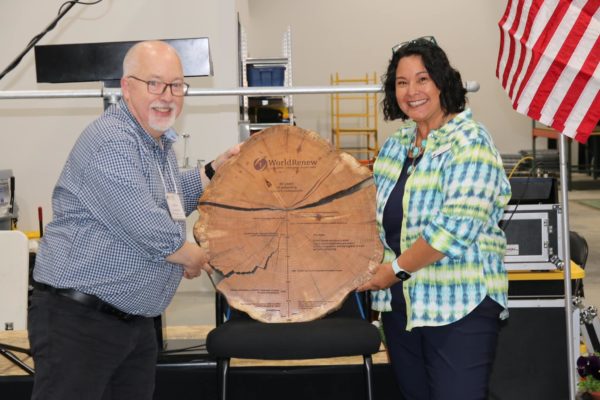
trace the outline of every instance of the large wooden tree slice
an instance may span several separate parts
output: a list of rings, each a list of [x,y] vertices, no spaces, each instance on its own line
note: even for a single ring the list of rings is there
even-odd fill
[[[313,320],[339,307],[349,292],[368,279],[371,271],[381,260],[382,250],[375,223],[375,190],[370,171],[349,155],[335,150],[316,133],[291,126],[278,126],[256,133],[243,145],[240,153],[221,166],[199,201],[200,217],[194,228],[194,236],[200,245],[209,249],[211,266],[216,272],[213,276],[222,278],[217,287],[226,297],[231,306],[246,312],[254,318],[266,322],[292,322]]]

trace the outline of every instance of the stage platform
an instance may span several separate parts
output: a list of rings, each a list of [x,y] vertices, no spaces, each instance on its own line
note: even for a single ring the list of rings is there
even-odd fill
[[[264,400],[285,398],[291,400],[303,400],[316,398],[352,400],[365,398],[365,383],[361,357],[341,357],[327,359],[276,361],[232,359],[231,363],[229,387],[229,399],[249,400],[256,399]],[[204,351],[202,345],[208,332],[213,326],[176,326],[166,328],[165,337],[165,350],[161,353],[157,365],[156,390],[154,398],[158,400],[217,399],[217,377],[215,360]],[[0,392],[3,398],[14,400],[30,399],[33,378],[6,358],[0,356]],[[402,399],[394,381],[384,348],[374,355],[374,370],[375,398],[384,400]],[[26,331],[1,331],[0,336],[0,343],[25,348],[29,347]],[[29,366],[35,368],[31,357],[19,353],[14,353]],[[174,350],[192,347],[189,351],[176,351]]]
[[[490,400],[563,400],[568,398],[568,378],[564,291],[560,285],[565,275],[559,270],[542,272],[509,272],[509,306],[510,318],[502,323],[494,366],[490,383]],[[326,399],[345,400],[364,399],[366,390],[361,357],[344,357],[329,359],[294,361],[232,360],[229,375],[229,400],[278,400],[284,398],[288,400]],[[164,331],[165,349],[160,356],[157,365],[155,400],[189,399],[217,400],[217,377],[215,360],[206,353],[202,345],[212,326],[171,326]],[[31,397],[33,378],[4,357],[0,357],[0,399],[27,400]],[[374,393],[377,400],[402,400],[383,347],[374,357]],[[26,331],[0,331],[0,343],[25,348],[29,347]],[[573,264],[571,279],[583,279],[583,270]],[[15,352],[27,365],[34,367],[30,357]],[[194,346],[190,351],[176,352],[172,350]],[[578,314],[576,310],[574,326],[578,328]],[[579,330],[574,345],[578,346]]]

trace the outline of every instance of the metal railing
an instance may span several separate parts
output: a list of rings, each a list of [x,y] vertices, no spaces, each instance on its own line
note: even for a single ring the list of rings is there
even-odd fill
[[[219,89],[189,89],[187,96],[268,96],[281,95],[314,94],[353,93],[372,93],[383,92],[382,85],[358,85],[356,86],[307,86],[285,87],[243,87]],[[100,89],[78,90],[33,90],[11,91],[0,91],[0,100],[5,99],[33,99],[52,98],[56,99],[61,98],[104,98],[117,97],[121,95],[120,88],[109,88],[105,87]],[[475,92],[479,90],[479,84],[475,82],[467,81],[464,86],[468,92]]]
[[[189,89],[187,96],[260,96],[283,95],[306,94],[356,93],[369,93],[380,92],[384,89],[379,85],[361,85],[344,87],[334,86],[276,87],[243,87],[219,89]],[[121,90],[117,88],[102,88],[100,89],[76,90],[33,90],[11,91],[0,91],[0,99],[38,99],[47,98],[51,99],[68,98],[100,98],[117,96],[121,96]]]

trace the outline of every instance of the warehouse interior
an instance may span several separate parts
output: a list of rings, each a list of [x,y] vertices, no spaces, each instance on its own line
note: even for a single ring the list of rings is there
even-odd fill
[[[339,121],[343,97],[334,93],[339,86],[380,86],[395,45],[419,37],[434,36],[464,80],[472,116],[487,128],[503,159],[506,175],[527,181],[536,179],[550,189],[543,195],[537,192],[529,203],[535,212],[549,212],[558,231],[553,237],[564,256],[563,237],[575,230],[588,244],[587,258],[568,284],[583,289],[584,296],[570,308],[565,306],[564,272],[561,266],[532,267],[521,260],[508,262],[513,271],[509,283],[509,322],[502,328],[495,369],[488,399],[581,399],[571,358],[599,348],[600,323],[592,311],[600,305],[600,250],[594,246],[600,239],[600,198],[598,125],[586,145],[570,139],[562,160],[560,134],[516,111],[496,75],[501,33],[499,24],[508,2],[436,1],[403,2],[342,0],[318,1],[221,0],[191,1],[129,0],[125,2],[107,0],[75,5],[0,81],[0,119],[3,129],[0,151],[0,189],[13,196],[14,206],[0,214],[0,231],[18,230],[26,234],[29,254],[25,264],[29,275],[43,228],[53,219],[52,192],[72,148],[85,127],[119,94],[116,81],[79,79],[42,78],[42,68],[60,63],[51,52],[62,46],[136,42],[146,40],[185,40],[206,43],[207,70],[185,76],[191,92],[174,127],[179,136],[173,147],[180,170],[199,168],[261,129],[284,123],[315,132],[338,149],[356,157],[362,165],[371,166],[382,144],[401,127],[401,121],[383,121],[381,90],[364,90],[356,95],[367,105],[345,125]],[[154,399],[220,398],[217,360],[206,352],[206,335],[218,323],[214,282],[204,273],[200,278],[182,280],[171,303],[155,321],[160,351]],[[365,398],[361,357],[352,359],[288,362],[232,361],[228,399],[276,398]],[[9,65],[64,7],[62,1],[34,0],[27,2],[4,2],[0,7],[3,50],[0,54],[0,69]],[[29,346],[26,326],[1,323],[0,336],[0,391],[12,399],[30,399],[34,378],[19,363],[35,368],[31,356],[18,351]],[[30,280],[23,290],[0,265],[0,309],[26,319]],[[377,399],[401,399],[384,346],[373,357],[373,390]],[[200,216],[196,210],[186,218],[187,241],[195,243],[193,228]],[[242,90],[274,86],[283,88],[281,93],[262,95]],[[76,61],[69,66],[77,75],[89,72]],[[19,357],[15,361],[2,350],[4,345]],[[89,70],[108,61],[94,59]],[[348,129],[345,134],[336,133],[341,124]],[[52,54],[42,61],[44,47]],[[284,89],[305,89],[294,95]],[[10,254],[12,244],[0,248]],[[569,226],[562,224],[565,209]],[[355,104],[346,113],[357,113]],[[568,310],[574,311],[567,322]]]

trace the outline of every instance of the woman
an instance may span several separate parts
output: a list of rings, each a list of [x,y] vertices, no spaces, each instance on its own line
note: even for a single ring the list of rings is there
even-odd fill
[[[374,165],[374,176],[377,188],[377,224],[385,250],[383,263],[376,268],[370,281],[361,286],[358,290],[373,290],[373,308],[381,313],[388,349],[395,375],[405,399],[485,399],[498,336],[500,318],[507,315],[507,277],[503,262],[506,240],[498,224],[510,196],[510,187],[499,155],[488,132],[471,118],[471,111],[465,107],[466,95],[459,72],[450,66],[447,56],[431,36],[396,45],[384,82],[385,96],[383,103],[385,120],[410,120],[385,142]]]

